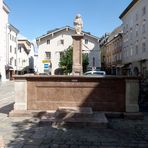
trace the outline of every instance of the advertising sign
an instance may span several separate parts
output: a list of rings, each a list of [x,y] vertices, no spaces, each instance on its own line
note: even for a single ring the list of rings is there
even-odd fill
[[[48,64],[44,64],[44,69],[48,69],[49,67],[49,65]]]

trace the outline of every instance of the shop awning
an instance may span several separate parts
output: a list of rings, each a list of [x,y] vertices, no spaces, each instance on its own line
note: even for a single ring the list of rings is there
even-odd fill
[[[7,70],[13,70],[15,69],[11,66],[13,65],[6,65],[5,68]]]

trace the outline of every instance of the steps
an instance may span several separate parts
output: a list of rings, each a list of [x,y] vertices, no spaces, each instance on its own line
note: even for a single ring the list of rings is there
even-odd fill
[[[108,124],[108,121],[104,113],[102,112],[93,112],[91,108],[87,107],[81,108],[62,108],[64,107],[60,108],[53,114],[50,113],[50,114],[47,113],[42,115],[40,118],[40,120],[39,125],[43,126],[51,124],[52,126],[57,128],[62,127],[68,126],[69,127],[83,127],[100,128],[107,128]]]

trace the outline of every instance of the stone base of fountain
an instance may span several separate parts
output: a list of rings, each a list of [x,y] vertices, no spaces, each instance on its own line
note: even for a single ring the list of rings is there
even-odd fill
[[[105,115],[105,113],[101,112],[93,112],[91,108],[88,107],[84,108],[86,107],[78,108],[80,107],[75,108],[71,108],[63,107],[61,108],[59,108],[54,114],[48,113],[43,114],[40,116],[40,120],[39,124],[43,126],[43,125],[46,126],[51,125],[56,128],[67,127],[82,127],[99,128],[107,128],[108,124],[108,121]]]

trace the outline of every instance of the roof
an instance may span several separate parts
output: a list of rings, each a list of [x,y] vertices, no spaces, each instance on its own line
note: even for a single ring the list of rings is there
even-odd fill
[[[8,6],[5,2],[3,2],[3,6],[4,10],[8,13],[10,12],[10,8]]]
[[[122,26],[120,26],[116,28],[112,31],[114,32],[110,32],[112,33],[110,34],[108,39],[107,42],[107,43],[111,41],[115,38],[120,34],[121,36],[122,32]]]
[[[132,0],[132,1],[122,13],[119,17],[120,19],[127,14],[127,12],[140,0]]]
[[[18,49],[19,47],[23,47],[23,49],[27,52],[25,53],[29,54],[30,50],[29,48],[28,50],[24,43],[18,43]]]
[[[24,42],[29,46],[31,46],[31,42],[29,40],[25,39],[18,39],[18,44],[21,44],[21,41]]]
[[[51,35],[58,32],[66,29],[70,29],[70,30],[74,31],[74,28],[73,28],[69,26],[64,26],[66,27],[56,28],[47,32],[47,34],[45,34],[35,39],[38,40],[48,36],[49,35]],[[99,38],[91,34],[89,33],[91,32],[87,32],[83,31],[81,32],[85,34],[83,35],[86,35],[96,39],[99,40]]]
[[[11,24],[9,24],[9,28],[18,34],[19,32],[19,30]]]

